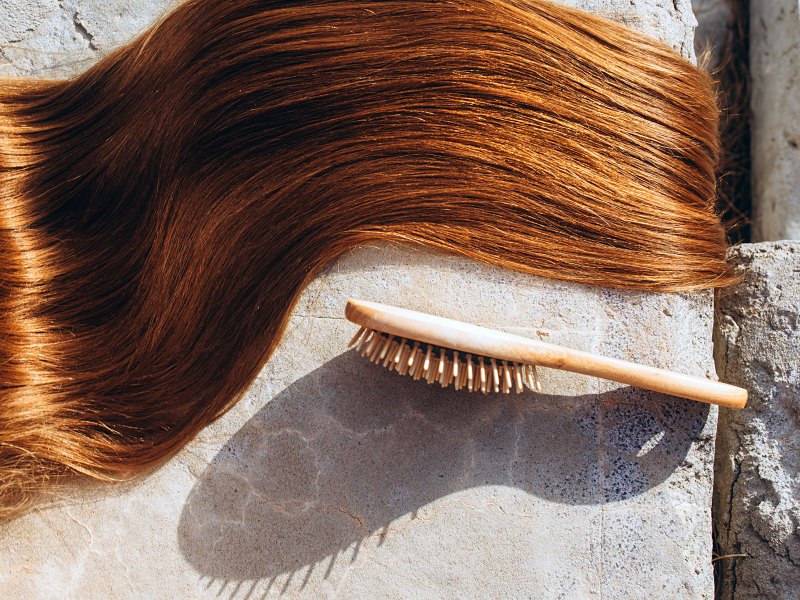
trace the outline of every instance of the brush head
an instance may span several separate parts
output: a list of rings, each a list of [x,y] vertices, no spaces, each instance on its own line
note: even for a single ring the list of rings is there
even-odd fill
[[[454,338],[465,334],[464,327],[474,328],[477,338],[484,329],[422,313],[371,303],[363,303],[350,300],[346,313],[348,319],[361,326],[348,345],[371,362],[412,378],[445,387],[452,386],[457,390],[467,390],[471,392],[520,393],[526,389],[539,390],[540,386],[535,366],[527,363],[475,353],[473,348],[454,348],[434,341]],[[400,324],[395,318],[400,310],[404,321]],[[409,335],[414,332],[419,332],[418,336],[426,339],[415,339]],[[389,331],[383,331],[377,323],[384,323],[383,327]]]

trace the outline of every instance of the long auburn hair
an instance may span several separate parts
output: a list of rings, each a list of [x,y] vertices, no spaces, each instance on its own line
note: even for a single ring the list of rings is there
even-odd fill
[[[723,231],[714,210],[718,110],[709,76],[657,41],[587,13],[536,0],[367,1],[363,0],[189,0],[136,40],[71,81],[5,80],[0,88],[0,515],[15,515],[44,490],[71,474],[107,481],[130,477],[169,457],[237,400],[274,350],[298,294],[321,267],[350,248],[376,239],[417,243],[536,275],[592,284],[657,291],[694,290],[730,283]]]

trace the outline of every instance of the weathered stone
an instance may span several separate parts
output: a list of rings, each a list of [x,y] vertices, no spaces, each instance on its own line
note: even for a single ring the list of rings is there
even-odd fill
[[[528,277],[468,261],[401,247],[369,246],[331,265],[303,294],[277,351],[245,397],[227,415],[205,430],[174,459],[140,484],[92,489],[9,523],[0,539],[0,597],[262,597],[267,596],[369,598],[375,597],[712,598],[710,501],[716,408],[571,374],[542,370],[542,394],[486,397],[446,391],[388,373],[344,350],[355,328],[341,317],[348,296],[387,302],[484,324],[565,345],[711,377],[711,294],[667,295],[622,292]],[[6,40],[4,73],[64,75],[80,70],[170,4],[167,0],[42,3],[39,11],[29,0],[0,0]],[[570,4],[595,11],[653,34],[691,57],[694,20],[688,0],[570,0]]]
[[[786,239],[800,239],[800,188],[796,179],[800,171],[800,0],[750,1],[750,62],[751,76],[753,204],[754,208],[753,241],[770,241]]]
[[[695,60],[694,43],[694,29],[698,25],[693,10],[691,0],[674,0],[667,2],[656,0],[556,0],[561,4],[568,5],[600,15],[638,30],[669,45],[681,54],[692,60]]]
[[[543,394],[518,396],[481,396],[444,390],[392,374],[344,350],[356,327],[341,319],[347,297],[369,298],[480,323],[565,345],[703,375],[713,374],[709,341],[712,314],[709,295],[659,295],[613,291],[536,279],[454,258],[400,248],[367,248],[357,251],[331,267],[304,292],[282,344],[246,397],[164,468],[138,486],[113,493],[95,489],[85,498],[14,521],[1,542],[7,594],[40,595],[44,585],[70,585],[78,597],[95,596],[112,581],[119,594],[195,596],[209,586],[208,594],[240,588],[262,595],[270,588],[306,597],[449,597],[712,598],[710,498],[716,409],[567,373],[542,370]]]
[[[178,0],[34,0],[0,0],[0,76],[69,77],[81,72],[111,50],[128,41],[150,25],[169,8],[179,4]]]
[[[722,575],[721,598],[736,600],[754,598],[790,600],[800,596],[800,417],[800,241],[744,245],[733,252],[744,278],[740,285],[719,293],[716,318],[717,366],[724,379],[749,389],[751,394],[747,410],[721,412],[717,446],[716,488],[714,501],[718,544],[722,555],[743,555],[720,560]]]

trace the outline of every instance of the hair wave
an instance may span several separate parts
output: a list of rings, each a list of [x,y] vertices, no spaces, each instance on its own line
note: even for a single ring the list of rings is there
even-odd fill
[[[128,477],[160,463],[234,403],[272,353],[300,291],[321,267],[351,247],[376,239],[414,242],[532,274],[579,282],[656,291],[695,290],[730,283],[723,231],[713,208],[718,139],[715,96],[709,76],[657,41],[589,14],[536,0],[369,1],[353,0],[189,0],[136,40],[71,81],[6,80],[0,83],[0,429],[0,515],[13,515],[67,474],[108,481]]]

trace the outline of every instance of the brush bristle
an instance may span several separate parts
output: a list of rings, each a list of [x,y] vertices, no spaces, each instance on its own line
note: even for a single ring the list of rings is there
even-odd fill
[[[362,326],[348,345],[371,362],[405,375],[411,376],[414,380],[425,380],[428,384],[437,383],[442,387],[454,386],[457,390],[465,389],[471,392],[520,393],[526,388],[536,391],[541,390],[535,366],[461,352],[453,349],[401,338]]]

